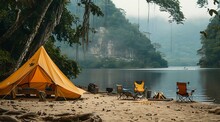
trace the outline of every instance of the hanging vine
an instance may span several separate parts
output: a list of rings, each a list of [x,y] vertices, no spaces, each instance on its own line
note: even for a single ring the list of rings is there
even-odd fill
[[[86,43],[86,48],[88,46],[89,38],[89,27],[90,13],[91,9],[90,6],[91,0],[85,0],[85,9],[83,17],[83,22],[82,27],[83,25],[82,32],[82,45],[84,48],[84,43]]]
[[[80,35],[82,39],[82,44],[84,50],[85,46],[86,48],[88,47],[89,39],[90,22],[90,13],[92,13],[94,15],[100,16],[104,16],[104,15],[99,7],[96,5],[90,0],[81,0],[81,3],[84,4],[84,8],[85,6],[84,11],[85,9],[83,16],[83,20],[82,27],[80,29]]]

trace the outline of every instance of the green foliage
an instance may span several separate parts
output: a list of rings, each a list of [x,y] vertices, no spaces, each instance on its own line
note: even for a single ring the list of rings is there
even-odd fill
[[[62,55],[60,49],[57,47],[55,47],[53,42],[52,41],[48,41],[45,46],[45,47],[47,51],[47,52],[51,58],[59,68],[62,72],[70,78],[76,78],[80,72],[80,69],[78,65],[75,61],[68,59],[69,58],[65,55]]]
[[[100,51],[96,56],[91,54],[90,57],[85,60],[80,60],[80,64],[84,67],[91,68],[133,68],[138,67],[136,68],[153,67],[167,67],[167,61],[162,58],[159,52],[157,52],[153,45],[152,45],[150,41],[144,34],[139,31],[138,26],[129,22],[125,17],[121,10],[116,8],[112,2],[110,2],[106,5],[103,1],[97,3],[102,9],[106,10],[105,15],[103,18],[97,17],[93,17],[92,24],[91,26],[97,30],[97,33],[93,34],[91,32],[91,38],[93,38],[89,45],[90,49],[94,48],[100,50]],[[115,53],[111,56],[108,55],[108,46],[112,41],[113,47],[112,52]]]
[[[7,52],[7,55],[3,55],[6,53],[0,53],[1,61],[1,66],[0,64],[1,71],[0,75],[5,74],[9,75],[14,67],[15,63],[20,56],[25,45],[29,35],[35,26],[36,20],[39,16],[41,16],[37,10],[41,8],[43,0],[36,1],[32,0],[25,0],[16,2],[12,0],[4,0],[4,2],[0,2],[0,37],[2,37],[13,24],[16,24],[16,17],[19,17],[23,23],[18,26],[12,36],[8,37],[6,41],[2,42],[1,41],[0,50],[4,50],[4,52]],[[70,44],[77,42],[73,36],[75,31],[72,27],[72,23],[76,20],[75,16],[70,13],[65,7],[61,19],[61,23],[57,27],[54,32],[49,39],[54,41],[56,37],[56,39],[61,41],[65,41]],[[61,54],[61,52],[57,50],[54,46],[52,42],[48,42],[50,43],[46,45],[46,48],[50,53],[58,66],[67,76],[71,77],[75,77],[79,74],[80,70],[77,64],[66,56]],[[51,11],[57,6],[53,4],[61,3],[59,1],[55,1],[52,3],[52,7],[49,8],[46,14],[47,15],[44,19],[38,32],[31,45],[30,50],[23,61],[23,63],[29,59],[32,56],[36,50],[35,49],[43,39],[40,38],[43,36],[38,36],[43,33],[46,28],[48,22],[50,23],[55,16],[52,16],[54,11]],[[22,10],[18,15],[18,9]]]
[[[2,75],[6,72],[8,72],[12,67],[15,62],[11,57],[9,52],[8,52],[4,50],[0,50],[0,77],[1,75],[0,79],[2,79]]]
[[[105,1],[99,1],[99,4],[97,5],[93,2],[87,3],[86,0],[81,0],[81,3],[76,3],[83,8],[87,5],[91,6],[91,11],[92,15],[98,16],[96,22],[94,22],[93,27],[97,29],[104,26],[110,33],[106,33],[103,39],[108,40],[111,38],[117,46],[115,48],[120,52],[126,52],[122,49],[132,50],[135,54],[133,60],[127,61],[126,57],[119,60],[116,58],[105,57],[101,59],[102,63],[98,64],[93,63],[98,67],[119,67],[123,65],[127,67],[166,67],[167,63],[154,48],[149,40],[143,34],[139,32],[137,25],[131,25],[125,18],[123,14],[120,9],[115,9],[114,5],[110,1],[107,7],[103,5]],[[2,62],[6,62],[13,66],[7,67],[4,71],[11,69],[13,67],[14,61],[17,61],[23,52],[24,46],[36,27],[38,22],[36,18],[40,18],[42,13],[44,9],[42,8],[45,2],[49,2],[42,0],[20,0],[16,1],[12,0],[2,0],[0,3],[0,38],[15,24],[16,25],[13,31],[13,35],[12,35],[5,39],[0,41],[0,48],[5,53],[1,53]],[[48,32],[51,42],[46,43],[46,48],[51,57],[64,73],[70,77],[73,75],[76,77],[80,70],[77,64],[73,61],[68,59],[67,56],[61,54],[61,53],[53,44],[55,40],[67,42],[71,47],[73,43],[79,43],[79,38],[82,38],[83,30],[82,23],[78,23],[77,27],[74,27],[73,23],[79,22],[78,20],[79,18],[72,14],[64,7],[62,15],[59,25],[54,29],[53,34],[50,33],[54,27],[51,25],[57,16],[54,14],[63,4],[67,0],[53,0],[43,19],[37,32],[29,49],[30,49],[23,61],[24,62],[30,58],[36,50],[35,48],[45,43],[40,42],[48,35],[43,35]],[[180,23],[183,21],[184,17],[180,11],[177,0],[169,1],[158,1],[153,1],[162,7],[174,18],[172,20]],[[104,18],[99,17],[104,15],[102,12],[104,9],[105,15]],[[100,59],[92,58],[98,62],[100,62]],[[99,38],[96,36],[94,36],[94,40]],[[105,47],[102,48],[103,52],[105,52]],[[19,23],[16,21],[19,17]],[[107,42],[103,45],[106,46]],[[89,40],[93,42],[93,39]],[[90,29],[91,31],[95,29]],[[46,28],[49,26],[50,28]],[[7,55],[5,55],[7,51]]]
[[[60,21],[60,24],[56,26],[56,27],[53,33],[54,33],[58,41],[63,41],[67,42],[71,47],[73,43],[79,43],[79,41],[76,37],[75,32],[76,34],[76,30],[77,29],[73,28],[73,21],[75,24],[78,18],[70,13],[70,11],[69,11],[65,8],[63,12],[63,14]]]
[[[216,15],[211,21],[205,31],[205,32],[207,35],[206,36],[202,35],[201,42],[203,46],[202,47],[199,51],[198,49],[198,54],[200,54],[202,56],[198,64],[202,67],[213,67],[211,68],[218,67],[219,69],[220,65],[220,19],[218,15]]]
[[[177,24],[183,24],[184,19],[185,19],[184,15],[181,10],[181,8],[179,4],[179,0],[150,0],[153,2],[159,5],[160,6],[160,10],[163,11],[168,12],[170,15],[170,17],[172,21],[176,21]]]
[[[198,0],[197,3],[199,5],[201,6],[199,7],[203,7],[208,4],[208,0]]]

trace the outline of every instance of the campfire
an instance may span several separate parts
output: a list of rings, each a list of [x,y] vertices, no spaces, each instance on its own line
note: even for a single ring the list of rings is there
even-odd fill
[[[166,99],[166,98],[163,94],[162,92],[158,92],[156,93],[155,91],[155,95],[152,97],[155,99]]]

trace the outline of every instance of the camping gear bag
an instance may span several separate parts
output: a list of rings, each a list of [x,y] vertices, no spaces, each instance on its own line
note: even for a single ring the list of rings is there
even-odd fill
[[[92,83],[91,82],[88,86],[88,91],[95,94],[98,93],[99,88],[98,87],[98,86]]]

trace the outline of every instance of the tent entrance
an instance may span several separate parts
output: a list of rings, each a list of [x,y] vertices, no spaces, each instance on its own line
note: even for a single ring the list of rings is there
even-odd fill
[[[16,87],[17,87],[17,94],[25,94],[26,96],[30,96],[31,94],[35,94],[33,95],[38,96],[38,92],[40,91],[44,91],[46,94],[50,96],[55,94],[55,85],[50,78],[40,66],[38,66],[32,70],[26,77],[19,81],[19,82]]]

